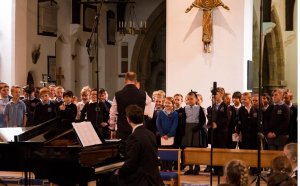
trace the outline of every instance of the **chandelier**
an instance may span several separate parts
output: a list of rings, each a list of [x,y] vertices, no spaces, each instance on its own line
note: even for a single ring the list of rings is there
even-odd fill
[[[119,34],[123,35],[128,34],[133,35],[144,34],[146,31],[146,21],[138,21],[135,11],[134,7],[134,3],[129,3],[129,12],[128,14],[127,21],[119,21],[118,24],[119,31],[118,29]]]

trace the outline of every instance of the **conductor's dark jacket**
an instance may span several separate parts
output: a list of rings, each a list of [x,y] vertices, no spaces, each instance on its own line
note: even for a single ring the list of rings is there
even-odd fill
[[[154,134],[143,126],[138,126],[134,131],[128,138],[126,142],[126,147],[125,162],[119,171],[120,179],[123,184],[127,186],[163,186],[163,182],[160,176],[158,166],[158,160],[156,140]]]
[[[127,121],[126,116],[125,110],[128,105],[136,104],[144,110],[145,109],[146,99],[146,95],[145,91],[140,90],[133,84],[126,84],[123,89],[115,93],[115,97],[117,104],[118,119],[117,120],[117,137],[125,140],[130,134],[131,132],[131,128]]]

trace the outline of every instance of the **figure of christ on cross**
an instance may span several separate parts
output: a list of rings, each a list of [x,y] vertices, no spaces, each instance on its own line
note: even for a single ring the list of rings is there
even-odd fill
[[[186,9],[185,13],[188,13],[193,7],[200,8],[203,10],[203,19],[202,23],[203,29],[202,40],[204,44],[204,52],[207,53],[211,52],[210,44],[212,41],[212,13],[213,9],[219,6],[221,6],[226,9],[229,10],[229,7],[224,4],[221,0],[195,0],[190,7]]]

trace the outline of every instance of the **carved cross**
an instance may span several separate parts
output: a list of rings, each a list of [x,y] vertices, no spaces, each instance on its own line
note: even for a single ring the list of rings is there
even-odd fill
[[[200,8],[203,10],[203,18],[202,25],[203,27],[202,40],[204,44],[204,52],[206,53],[210,53],[211,51],[210,45],[212,41],[212,13],[213,9],[219,6],[221,6],[226,9],[229,10],[229,7],[224,4],[221,0],[194,0],[194,1],[190,7],[186,9],[185,13],[188,13],[193,7]]]
[[[62,79],[64,79],[64,75],[62,74],[62,70],[60,66],[58,69],[57,75],[56,73],[57,85],[62,85],[61,82]]]

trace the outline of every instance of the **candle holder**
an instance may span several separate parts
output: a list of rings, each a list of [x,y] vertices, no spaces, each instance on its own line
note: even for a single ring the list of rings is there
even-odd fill
[[[135,4],[131,3],[129,9],[128,20],[126,21],[119,21],[118,24],[118,30],[119,34],[123,35],[127,34],[134,35],[145,34],[147,26],[147,25],[146,21],[140,21],[139,23],[135,12],[134,5]]]

